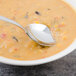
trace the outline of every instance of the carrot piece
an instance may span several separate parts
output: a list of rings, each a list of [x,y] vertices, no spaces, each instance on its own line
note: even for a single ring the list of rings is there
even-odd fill
[[[6,36],[6,34],[1,34],[1,38],[5,38]]]
[[[65,25],[66,24],[62,23],[58,26],[60,27],[64,27]]]
[[[65,36],[64,35],[63,40],[67,40],[67,37]]]

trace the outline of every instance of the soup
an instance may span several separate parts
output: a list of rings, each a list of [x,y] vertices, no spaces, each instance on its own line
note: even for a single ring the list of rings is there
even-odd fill
[[[2,21],[0,21],[0,56],[1,56],[12,59],[19,60],[34,60],[41,59],[52,56],[64,50],[65,49],[75,40],[76,36],[76,15],[75,11],[73,11],[71,7],[67,4],[61,0],[0,0],[0,15],[6,17],[15,21],[21,24],[24,28],[29,24],[35,23],[39,24],[38,23],[47,25],[50,29],[56,42],[55,44],[49,47],[47,47],[41,46],[36,43],[29,38],[22,29],[12,24]]]

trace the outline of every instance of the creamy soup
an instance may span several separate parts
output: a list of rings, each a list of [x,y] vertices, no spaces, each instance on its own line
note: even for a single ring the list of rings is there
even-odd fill
[[[35,60],[44,58],[55,55],[56,54],[62,51],[66,48],[75,40],[76,36],[76,15],[75,11],[73,11],[71,7],[67,4],[61,0],[0,0],[0,16],[3,16],[13,20],[19,23],[24,27],[25,27],[29,24],[36,23],[44,24],[48,26],[52,32],[53,36],[56,41],[57,42],[53,45],[49,47],[47,47],[41,46],[36,43],[29,38],[22,29],[12,24],[2,21],[0,21],[0,56],[1,56],[12,59],[19,60]]]

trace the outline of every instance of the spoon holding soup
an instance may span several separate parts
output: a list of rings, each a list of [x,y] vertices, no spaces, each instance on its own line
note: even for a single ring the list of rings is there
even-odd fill
[[[55,44],[55,40],[53,38],[52,34],[50,30],[46,25],[42,24],[35,24],[37,23],[30,24],[27,26],[25,27],[27,28],[25,28],[18,23],[12,20],[2,16],[0,16],[0,20],[8,22],[13,24],[23,29],[28,36],[33,40],[40,45],[45,46],[50,46],[54,44]]]

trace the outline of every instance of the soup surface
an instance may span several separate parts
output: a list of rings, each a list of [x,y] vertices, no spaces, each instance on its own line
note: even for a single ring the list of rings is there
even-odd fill
[[[6,17],[15,21],[19,23],[24,27],[25,27],[29,24],[36,23],[46,24],[50,29],[52,32],[54,39],[55,37],[56,42],[55,44],[49,47],[47,47],[41,46],[36,43],[29,38],[22,29],[12,24],[2,21],[0,21],[0,56],[1,56],[13,59],[20,60],[35,60],[44,58],[55,55],[56,54],[60,52],[66,48],[75,40],[76,36],[76,15],[75,11],[73,11],[71,7],[67,4],[61,0],[0,0],[0,15]]]

